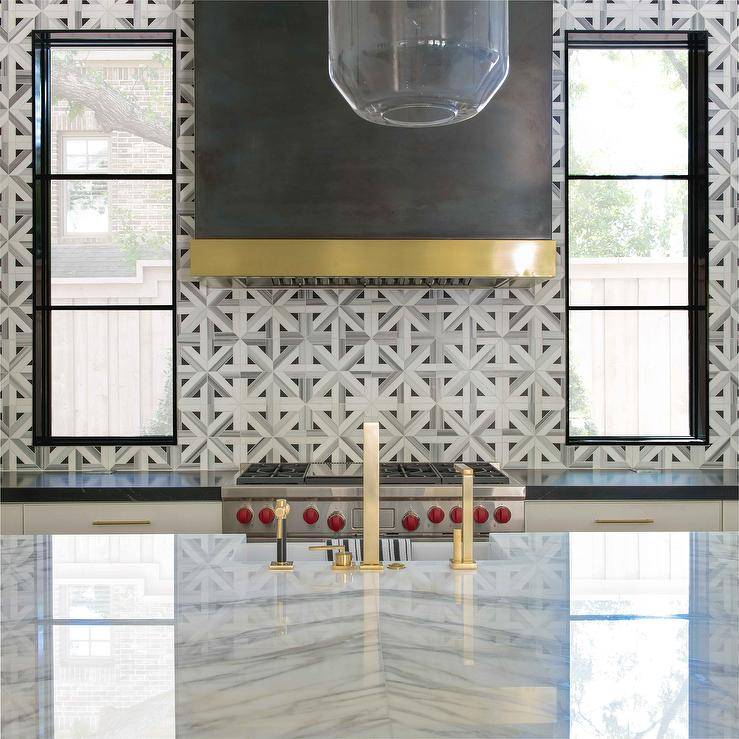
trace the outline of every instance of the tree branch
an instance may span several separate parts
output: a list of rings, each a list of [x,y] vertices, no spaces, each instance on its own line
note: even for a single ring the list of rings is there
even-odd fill
[[[94,112],[98,124],[103,131],[110,132],[115,130],[124,131],[169,148],[172,146],[171,132],[161,122],[146,120],[145,111],[118,91],[107,85],[89,81],[83,76],[72,73],[63,74],[58,71],[52,71],[52,80],[53,90],[56,97],[79,103]]]
[[[666,52],[667,57],[672,67],[678,75],[682,83],[687,90],[688,84],[688,71],[687,67],[676,55],[674,51],[668,49]]]

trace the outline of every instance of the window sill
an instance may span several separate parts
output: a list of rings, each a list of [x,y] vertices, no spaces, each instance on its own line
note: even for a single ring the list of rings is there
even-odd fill
[[[564,443],[568,446],[581,446],[612,445],[631,446],[658,445],[662,446],[667,445],[701,445],[705,446],[709,444],[709,437],[697,437],[689,436],[671,437],[667,436],[653,437],[618,436],[579,437],[567,435]]]

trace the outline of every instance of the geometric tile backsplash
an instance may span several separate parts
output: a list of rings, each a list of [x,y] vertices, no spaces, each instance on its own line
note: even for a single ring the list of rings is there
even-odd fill
[[[734,468],[739,460],[739,202],[739,10],[736,2],[716,0],[554,2],[553,105],[553,235],[562,244],[562,32],[568,29],[705,29],[709,32],[710,282],[710,446],[566,447],[564,443],[563,301],[560,278],[527,290],[408,291],[356,290],[248,290],[236,280],[191,281],[188,242],[194,231],[194,67],[192,0],[67,0],[1,0],[0,79],[3,172],[0,205],[2,301],[0,319],[1,357],[2,468],[87,469],[231,468],[250,460],[351,460],[360,458],[361,422],[370,416],[380,421],[383,459],[426,460],[487,459],[514,467]],[[179,439],[175,447],[63,447],[34,449],[31,445],[31,47],[32,29],[177,28],[178,58],[177,140],[178,152],[178,345]]]

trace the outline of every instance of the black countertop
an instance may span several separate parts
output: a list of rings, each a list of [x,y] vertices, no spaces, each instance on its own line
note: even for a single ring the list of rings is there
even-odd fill
[[[236,470],[213,472],[183,471],[128,472],[118,471],[108,473],[96,472],[43,472],[39,471],[3,472],[0,476],[0,501],[7,503],[75,502],[162,501],[196,501],[221,500],[221,486],[233,483]]]
[[[221,487],[233,483],[236,471],[230,470],[209,472],[181,471],[86,473],[30,471],[4,472],[0,475],[0,501],[20,503],[107,501],[196,501],[219,500]],[[552,471],[511,469],[510,473],[526,485],[528,500],[737,500],[739,479],[738,470],[570,470]]]
[[[644,470],[615,469],[611,470],[569,470],[553,471],[531,470],[510,471],[526,485],[526,500],[704,500],[708,499],[737,500],[739,479],[738,470]]]

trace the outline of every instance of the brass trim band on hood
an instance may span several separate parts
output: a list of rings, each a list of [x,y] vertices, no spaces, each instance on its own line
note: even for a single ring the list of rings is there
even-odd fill
[[[194,276],[232,277],[253,278],[255,284],[292,279],[300,280],[345,278],[371,281],[375,279],[438,279],[465,280],[467,284],[513,278],[546,279],[556,276],[556,249],[554,240],[476,239],[219,239],[196,238],[191,241],[191,271]]]

